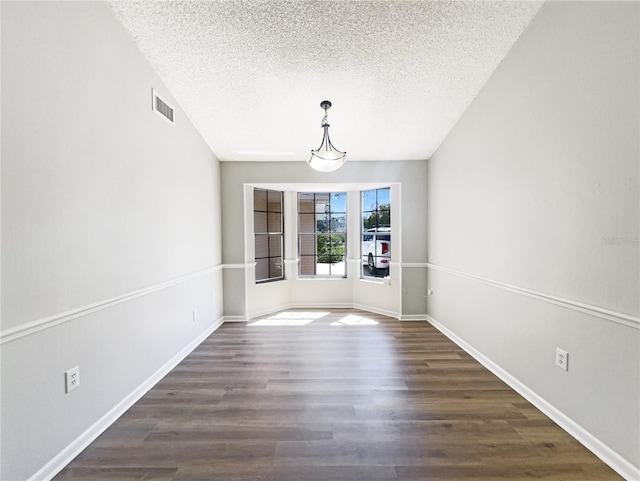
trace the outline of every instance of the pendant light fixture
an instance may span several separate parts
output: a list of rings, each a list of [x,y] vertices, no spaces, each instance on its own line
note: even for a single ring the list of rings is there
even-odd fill
[[[325,100],[321,102],[320,107],[324,109],[325,113],[321,125],[324,130],[323,138],[319,148],[311,151],[311,154],[307,162],[313,169],[323,172],[328,172],[336,170],[342,166],[346,160],[346,152],[338,151],[333,145],[330,140],[328,130],[330,126],[327,120],[327,111],[332,105],[330,101]]]

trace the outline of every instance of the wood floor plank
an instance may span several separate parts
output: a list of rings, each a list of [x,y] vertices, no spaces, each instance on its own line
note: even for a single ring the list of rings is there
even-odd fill
[[[427,322],[401,322],[384,316],[350,309],[324,310],[292,310],[246,323],[225,323],[60,473],[54,480],[197,481],[513,481],[533,479],[563,481],[600,481],[621,479],[616,473]],[[368,325],[348,325],[364,318]],[[302,325],[276,325],[282,321]]]
[[[71,481],[173,481],[178,471],[178,468],[122,468],[118,467],[114,468],[93,468],[71,467],[62,474],[56,478]]]
[[[213,470],[200,467],[185,466],[180,468],[172,481],[398,481],[394,467],[365,466],[299,466],[294,469],[287,467],[274,466],[256,469],[240,465],[231,470]]]
[[[434,466],[424,467],[408,466],[396,467],[397,481],[528,481],[532,480],[553,481],[588,481],[612,479],[622,479],[613,477],[610,469],[602,470],[598,468],[589,468],[588,472],[584,471],[580,463],[567,462],[557,463],[552,466],[536,464],[512,464],[502,467],[484,464],[458,466],[454,465],[446,466]]]

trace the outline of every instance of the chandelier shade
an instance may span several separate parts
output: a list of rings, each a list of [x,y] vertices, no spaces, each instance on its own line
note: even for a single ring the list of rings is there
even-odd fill
[[[322,120],[321,126],[324,132],[322,141],[318,149],[312,151],[307,163],[313,168],[318,171],[325,172],[330,172],[338,169],[346,162],[346,152],[342,152],[335,148],[331,142],[329,135],[329,129],[330,125],[327,119],[327,111],[332,105],[330,101],[324,99],[319,106],[324,109],[325,114]]]

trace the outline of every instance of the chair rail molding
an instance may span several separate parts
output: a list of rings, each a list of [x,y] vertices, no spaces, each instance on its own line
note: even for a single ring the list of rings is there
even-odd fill
[[[504,290],[512,292],[548,303],[583,313],[606,320],[637,329],[640,329],[640,317],[624,313],[577,301],[536,291],[483,277],[449,268],[435,264],[427,263],[428,268],[479,282]]]
[[[87,315],[135,299],[202,276],[222,270],[222,265],[218,264],[201,270],[160,283],[97,302],[33,321],[25,323],[15,327],[4,330],[0,332],[0,344],[10,342],[32,334]]]

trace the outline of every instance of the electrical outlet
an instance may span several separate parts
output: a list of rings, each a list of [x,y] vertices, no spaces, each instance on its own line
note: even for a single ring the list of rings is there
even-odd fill
[[[557,348],[556,347],[555,364],[556,366],[563,370],[568,371],[568,367],[569,353],[561,349]]]
[[[65,372],[65,392],[68,393],[79,387],[80,381],[79,366],[77,366]]]

